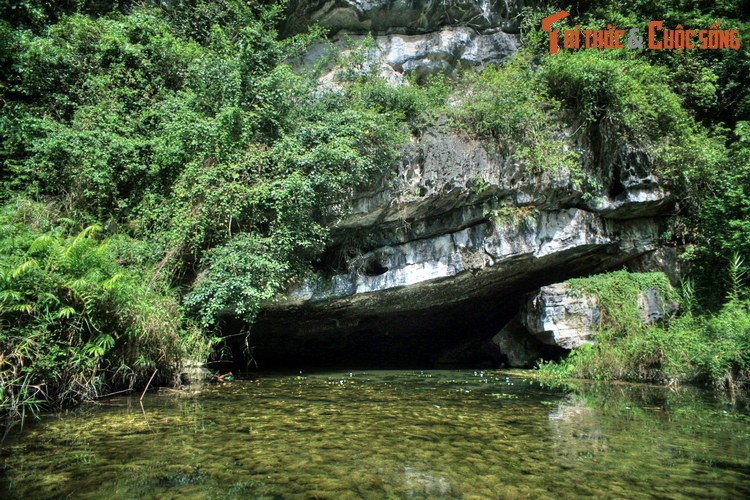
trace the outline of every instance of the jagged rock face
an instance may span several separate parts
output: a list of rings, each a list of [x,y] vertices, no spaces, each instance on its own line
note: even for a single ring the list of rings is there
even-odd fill
[[[560,283],[543,287],[527,301],[522,313],[522,323],[531,334],[546,344],[556,345],[566,349],[574,349],[588,343],[593,343],[594,330],[600,318],[600,311],[595,297],[573,294],[567,284]]]
[[[468,27],[445,27],[429,33],[417,35],[392,34],[373,36],[373,47],[364,51],[364,63],[354,71],[363,74],[374,72],[394,84],[400,84],[407,73],[414,72],[419,75],[442,73],[450,74],[456,67],[483,67],[489,64],[497,64],[505,62],[518,50],[519,44],[518,37],[501,31],[482,33]],[[312,66],[320,57],[328,57],[335,51],[350,55],[352,48],[365,39],[364,35],[351,35],[344,39],[340,38],[332,39],[330,43],[316,45],[304,56],[303,65]],[[327,72],[321,77],[321,81],[333,85],[340,71],[334,67],[329,67]]]
[[[378,235],[380,246],[349,261],[347,269],[331,277],[305,281],[290,291],[287,299],[274,307],[333,301],[356,302],[356,308],[378,311],[385,299],[385,292],[416,294],[405,306],[412,309],[431,307],[446,300],[433,294],[413,293],[422,285],[429,286],[451,278],[449,285],[470,277],[475,285],[504,280],[525,268],[531,271],[561,265],[585,255],[600,255],[603,265],[619,263],[656,249],[659,232],[659,218],[639,217],[645,210],[656,216],[669,206],[668,199],[655,182],[652,197],[659,200],[658,204],[648,202],[648,208],[619,205],[604,186],[598,196],[587,197],[577,189],[568,171],[535,172],[488,150],[483,144],[440,128],[433,128],[425,132],[417,143],[411,147],[394,180],[357,197],[348,216],[338,223],[338,231],[366,230]],[[473,290],[461,290],[461,298],[484,292],[476,285]],[[627,187],[617,197],[628,197]]]
[[[442,125],[426,129],[405,154],[405,158],[392,181],[373,190],[359,194],[353,203],[348,216],[339,223],[339,227],[348,229],[376,227],[392,229],[393,242],[410,241],[444,233],[451,229],[467,227],[487,220],[487,213],[498,206],[520,208],[518,214],[522,219],[531,212],[542,212],[574,207],[607,219],[630,219],[662,215],[670,211],[673,201],[650,173],[642,179],[627,170],[627,157],[615,157],[604,175],[590,174],[601,186],[599,192],[585,194],[578,186],[570,172],[562,168],[552,171],[537,171],[492,151],[492,145],[461,135]],[[609,176],[612,169],[621,173],[613,181]],[[621,187],[614,193],[610,187],[615,182]]]
[[[521,329],[517,328],[518,321],[509,323],[493,340],[501,349],[510,350],[526,349],[528,356],[532,356],[533,345],[521,334],[524,328],[528,335],[545,344],[559,347],[568,350],[577,348],[585,344],[593,344],[593,337],[600,320],[601,314],[596,297],[576,292],[567,283],[557,283],[552,285],[542,287],[530,296],[521,307],[520,318]],[[649,324],[662,319],[676,310],[676,304],[665,301],[660,292],[650,287],[643,290],[637,298],[641,322]],[[513,332],[513,337],[509,336],[507,332]],[[499,341],[504,341],[505,345],[500,345]]]
[[[317,23],[335,33],[342,30],[358,33],[388,34],[392,33],[413,34],[435,31],[444,26],[466,26],[480,30],[499,28],[508,31],[517,31],[516,17],[524,6],[536,3],[522,0],[327,0],[308,1],[293,0],[288,6],[285,32],[294,33],[302,31],[310,24]]]
[[[530,269],[547,261],[563,262],[582,253],[610,254],[618,261],[625,256],[635,256],[656,248],[659,227],[652,221],[639,221],[635,224],[606,219],[581,209],[571,208],[554,211],[541,211],[522,221],[481,222],[459,230],[396,245],[384,246],[366,254],[352,265],[350,272],[325,279],[310,281],[291,291],[288,303],[302,303],[310,301],[351,300],[358,302],[358,307],[379,308],[382,292],[391,291],[397,294],[405,288],[468,275],[477,285],[518,272],[520,263]],[[414,297],[405,306],[432,305],[432,297]],[[472,295],[476,290],[466,290],[465,294]],[[381,292],[374,296],[370,292]]]
[[[668,277],[670,284],[674,287],[678,286],[686,271],[683,264],[678,257],[677,249],[672,247],[661,247],[655,251],[647,253],[640,257],[629,262],[627,267],[630,272],[636,272],[640,273],[651,272],[662,272]]]
[[[449,73],[458,66],[481,66],[505,61],[517,51],[519,44],[516,25],[518,14],[526,2],[514,0],[449,1],[443,0],[408,1],[381,0],[377,1],[338,1],[292,2],[288,10],[289,16],[285,30],[289,33],[302,31],[308,24],[317,23],[330,29],[330,44],[320,44],[312,48],[304,59],[304,64],[309,66],[322,57],[330,55],[332,50],[348,53],[351,47],[363,39],[365,34],[373,36],[375,46],[366,52],[366,61],[359,70],[363,72],[375,71],[393,83],[400,82],[406,73],[415,72],[422,74],[442,72]],[[333,68],[321,79],[328,82],[334,79],[336,72]]]
[[[500,365],[511,367],[524,368],[532,367],[541,359],[545,358],[544,354],[547,354],[546,360],[562,353],[550,352],[537,338],[531,335],[523,325],[519,313],[494,336],[490,339],[488,351],[495,353],[497,359]]]
[[[409,149],[393,180],[357,197],[348,216],[339,222],[336,239],[343,242],[352,231],[365,232],[376,241],[375,248],[349,260],[337,273],[297,283],[283,300],[267,305],[253,331],[256,359],[323,360],[335,365],[337,359],[367,361],[374,350],[382,351],[379,359],[398,366],[429,366],[438,361],[449,364],[458,359],[484,364],[487,358],[472,347],[489,339],[520,310],[524,295],[542,286],[616,267],[657,249],[662,215],[670,203],[657,183],[653,183],[655,203],[618,205],[605,182],[599,195],[589,199],[576,189],[568,171],[534,172],[491,151],[485,145],[440,128],[428,130]],[[532,364],[529,355],[506,352],[500,359],[512,366]],[[449,352],[459,342],[469,347],[463,353]],[[575,346],[572,341],[553,345],[567,349]],[[627,197],[628,187],[614,196]],[[545,358],[557,351],[542,351]]]

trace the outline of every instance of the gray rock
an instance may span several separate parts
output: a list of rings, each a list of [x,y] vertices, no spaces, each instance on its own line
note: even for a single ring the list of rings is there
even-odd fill
[[[518,31],[517,17],[523,7],[537,2],[518,0],[318,0],[311,1],[292,0],[288,5],[285,33],[295,33],[303,31],[311,24],[316,23],[327,28],[333,33],[344,30],[356,33],[366,33],[371,32],[381,34],[397,33],[414,34],[434,31],[444,26],[466,26],[481,30],[493,28],[501,28],[507,31]]]
[[[649,287],[640,294],[638,300],[638,306],[641,319],[644,324],[650,324],[661,320],[673,314],[677,311],[678,307],[677,303],[673,301],[667,302],[659,291],[655,288]]]
[[[491,339],[492,345],[496,347],[498,352],[498,361],[508,367],[525,368],[533,367],[537,361],[543,357],[541,353],[541,347],[538,339],[530,335],[527,329],[523,326],[519,315],[517,315]]]
[[[600,314],[595,297],[581,296],[572,293],[568,285],[564,283],[559,283],[543,287],[526,302],[522,312],[522,323],[532,335],[545,344],[556,345],[566,349],[575,349],[586,343],[593,343],[594,329],[599,320]]]
[[[660,247],[654,251],[646,253],[639,257],[629,262],[627,267],[629,271],[642,273],[649,272],[661,272],[667,275],[672,286],[677,288],[685,272],[682,262],[678,259],[678,252],[676,248],[672,247]]]
[[[498,64],[506,61],[516,52],[519,46],[518,36],[498,30],[481,33],[470,27],[443,27],[429,33],[412,35],[396,34],[373,36],[373,47],[365,49],[357,49],[358,44],[365,39],[365,35],[348,35],[344,37],[334,37],[329,42],[317,44],[310,48],[301,61],[303,66],[308,67],[315,65],[323,58],[327,61],[335,51],[345,58],[355,50],[362,50],[363,61],[355,68],[348,64],[345,68],[329,65],[319,80],[328,85],[335,86],[337,80],[350,72],[359,75],[375,73],[393,84],[403,83],[404,74],[415,72],[420,75],[438,73],[452,73],[456,67],[482,67],[488,64]]]
[[[365,228],[376,224],[380,228],[401,228],[401,235],[393,235],[396,240],[418,239],[478,223],[486,219],[486,214],[497,206],[534,208],[538,210],[555,210],[574,206],[610,219],[645,218],[669,213],[671,197],[655,182],[647,199],[638,202],[641,191],[631,193],[627,187],[614,197],[610,194],[610,171],[590,174],[601,186],[599,191],[586,196],[568,170],[562,166],[556,170],[535,172],[516,161],[494,152],[491,144],[464,136],[443,127],[432,127],[425,130],[407,151],[393,181],[381,184],[378,188],[357,195],[348,213],[339,224],[340,228]],[[628,207],[619,200],[630,198]],[[610,169],[621,168],[620,164],[611,164]],[[631,184],[640,190],[643,186],[639,184]]]
[[[540,265],[546,260],[564,262],[583,253],[600,251],[610,254],[614,261],[620,260],[625,256],[635,256],[656,248],[658,228],[655,222],[646,220],[638,222],[609,220],[583,210],[572,208],[554,211],[541,211],[530,214],[522,221],[481,222],[462,229],[395,245],[384,246],[363,255],[353,262],[348,273],[305,281],[289,291],[287,299],[270,307],[282,307],[286,304],[299,304],[307,302],[328,302],[343,300],[359,295],[358,302],[376,302],[380,300],[366,295],[389,291],[396,295],[400,295],[405,287],[415,290],[417,285],[441,287],[446,279],[470,274],[475,281],[501,279],[516,272],[519,265],[528,265],[530,270]],[[420,302],[431,303],[430,297],[416,299]],[[417,305],[413,298],[409,305]],[[465,290],[471,296],[473,290]]]
[[[567,283],[558,283],[542,287],[528,298],[521,310],[521,322],[528,332],[545,344],[558,346],[567,349],[574,349],[586,344],[593,344],[593,337],[600,318],[600,311],[596,297],[574,292]],[[638,295],[638,306],[641,319],[645,325],[658,321],[676,311],[677,305],[666,301],[659,291],[649,286]]]

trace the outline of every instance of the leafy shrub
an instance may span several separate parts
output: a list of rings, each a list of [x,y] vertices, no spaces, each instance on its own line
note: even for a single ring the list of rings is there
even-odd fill
[[[217,258],[202,256],[207,250],[224,248],[236,236],[259,242],[280,261],[299,268],[322,252],[327,236],[326,225],[341,215],[352,192],[382,174],[392,165],[405,138],[400,122],[406,114],[417,113],[419,96],[407,89],[392,92],[372,82],[368,93],[364,84],[338,91],[324,91],[308,76],[296,74],[284,61],[320,35],[318,30],[280,40],[275,28],[282,10],[278,2],[256,5],[233,2],[176,2],[162,10],[135,5],[127,15],[115,13],[96,18],[79,14],[63,15],[40,35],[21,30],[12,57],[19,80],[9,82],[13,97],[0,124],[0,133],[8,139],[0,158],[6,166],[2,180],[7,197],[20,193],[39,199],[54,198],[64,203],[74,218],[92,223],[104,219],[109,227],[157,244],[157,250],[142,265],[157,264],[155,272],[164,279],[175,278],[190,288],[193,277],[212,275],[207,270]],[[204,280],[191,301],[205,324],[215,323],[206,311],[216,313],[229,309],[214,307],[222,287],[214,280]],[[266,282],[254,281],[259,290],[278,290],[290,273],[279,268]],[[233,302],[236,311],[254,310],[258,306],[248,295],[248,305]],[[263,256],[247,254],[248,266]]]
[[[467,73],[464,77],[462,92],[459,105],[454,107],[452,115],[459,125],[476,135],[493,138],[502,152],[526,164],[532,169],[558,171],[563,169],[574,170],[578,168],[577,156],[566,144],[564,131],[560,127],[560,105],[533,69],[527,56],[521,53],[510,62],[501,67],[490,66],[480,73]]]
[[[666,303],[676,300],[676,295],[664,273],[633,273],[623,270],[608,273],[568,280],[567,282],[573,292],[589,296],[596,297],[600,315],[599,328],[618,334],[623,334],[645,327],[639,312],[639,297],[645,290],[652,289],[658,292]]]
[[[714,139],[696,123],[683,107],[683,100],[670,86],[668,69],[650,64],[643,60],[593,51],[563,52],[546,58],[540,72],[552,95],[563,101],[574,118],[586,132],[588,141],[601,148],[607,146],[606,142],[638,148],[648,154],[658,174],[675,187],[686,188],[685,181],[706,184],[724,159],[722,141]]]
[[[181,347],[186,334],[180,329],[180,308],[169,290],[158,287],[137,270],[120,265],[114,249],[127,244],[98,238],[101,227],[90,226],[76,233],[45,218],[44,209],[27,204],[23,209],[6,210],[0,218],[0,377],[3,413],[19,413],[30,403],[58,404],[96,397],[106,388],[130,387],[143,382],[157,368],[160,373],[160,380],[171,380],[179,371],[181,360],[192,355]],[[34,225],[29,219],[32,214],[43,221],[43,225]]]

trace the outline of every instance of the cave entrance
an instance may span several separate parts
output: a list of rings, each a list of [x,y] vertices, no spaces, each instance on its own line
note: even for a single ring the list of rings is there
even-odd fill
[[[501,280],[476,279],[468,273],[463,279],[434,284],[431,288],[424,290],[405,287],[384,296],[375,304],[359,294],[349,297],[346,303],[287,306],[263,311],[247,336],[239,335],[230,339],[229,344],[238,366],[261,370],[285,370],[302,371],[324,369],[338,370],[365,369],[499,368],[504,364],[504,354],[490,341],[519,311],[526,294],[546,285],[584,274],[584,270],[597,267],[591,256],[582,255],[578,265],[575,259],[565,265],[503,275]],[[539,344],[538,349],[541,359],[558,359],[566,353],[563,349]],[[227,333],[242,331],[243,325],[238,322],[229,323]]]
[[[252,357],[259,370],[272,369],[308,370],[313,369],[394,369],[414,368],[419,369],[459,367],[491,368],[499,365],[502,361],[491,351],[490,338],[518,311],[518,300],[494,300],[487,298],[441,308],[351,317],[324,317],[310,310],[299,310],[281,317],[274,315],[262,315],[251,330],[248,339]],[[247,362],[246,356],[239,356]]]

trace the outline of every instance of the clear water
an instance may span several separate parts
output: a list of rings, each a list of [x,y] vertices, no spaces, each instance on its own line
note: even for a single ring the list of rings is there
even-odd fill
[[[565,498],[585,496],[627,498],[750,498],[750,419],[745,411],[692,388],[671,389],[626,385],[610,385],[551,388],[501,372],[447,371],[377,371],[299,376],[282,375],[208,386],[200,391],[147,396],[142,409],[137,398],[114,398],[99,406],[48,418],[26,427],[22,435],[4,443],[0,497],[9,498],[378,498]]]

